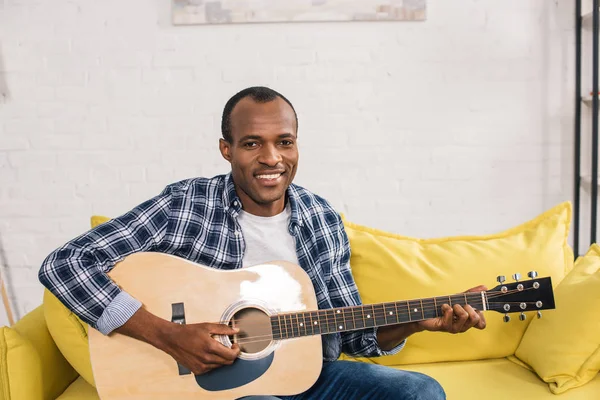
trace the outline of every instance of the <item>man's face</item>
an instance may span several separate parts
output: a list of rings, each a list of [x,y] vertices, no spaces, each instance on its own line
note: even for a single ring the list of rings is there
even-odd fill
[[[266,103],[258,103],[247,97],[238,102],[231,114],[231,128],[232,144],[220,139],[220,149],[223,157],[231,163],[233,180],[238,194],[246,211],[255,215],[266,216],[275,215],[283,210],[286,190],[295,177],[299,155],[296,143],[297,135],[294,111],[285,101],[279,98]]]

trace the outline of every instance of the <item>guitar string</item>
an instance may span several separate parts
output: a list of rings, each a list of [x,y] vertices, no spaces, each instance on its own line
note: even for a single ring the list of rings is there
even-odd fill
[[[274,338],[273,334],[269,335],[262,335],[250,336],[243,338],[239,339],[234,343],[240,344],[244,344],[255,343],[273,340]],[[316,335],[320,335],[331,334],[339,330],[324,332],[310,333],[307,329],[307,334],[298,336],[287,337],[283,337],[276,339],[279,340],[292,339],[294,338],[312,336]],[[372,328],[374,326],[367,326],[352,329],[350,330],[359,330]],[[532,312],[536,310],[523,310],[523,312]],[[417,320],[412,321],[408,321],[398,322],[401,323],[405,323],[417,321]],[[508,303],[502,302],[498,304],[506,304]],[[519,304],[522,302],[514,302]],[[536,304],[532,302],[528,303]],[[323,324],[319,325],[323,327]]]
[[[293,323],[291,320],[287,321],[284,319],[283,327],[281,323],[280,318],[278,318],[278,325],[275,330],[270,323],[273,333],[283,337],[283,330],[285,329],[285,334],[286,338],[289,338],[288,327],[292,333],[292,337],[297,337],[296,330],[299,334],[303,327]],[[318,320],[322,322],[319,326],[323,326],[323,319],[325,319],[324,323],[329,331],[330,334],[335,331],[330,329],[330,325],[336,325],[341,322],[336,321],[336,314],[332,314],[332,309],[316,311]],[[376,306],[380,309],[375,310],[373,319],[376,320],[382,317],[387,322],[388,315],[385,311],[382,306]],[[492,302],[490,304],[519,304],[524,302]],[[264,335],[253,337],[248,337],[245,339],[252,339],[258,337],[273,338],[272,334],[270,335]],[[422,307],[422,313],[431,311],[434,308],[428,307]],[[356,320],[353,310],[351,323],[356,327]],[[409,315],[409,321],[405,321],[410,323],[411,319],[409,314],[401,311],[400,317]],[[299,322],[298,313],[286,314],[291,316],[296,316],[297,323]],[[347,325],[348,321],[344,315],[341,323]],[[256,323],[252,324],[245,324],[248,326],[257,325],[266,325],[263,323]],[[480,294],[477,294],[477,299],[481,299]],[[312,322],[313,315],[308,315]],[[308,333],[308,327],[304,328],[306,333]],[[311,331],[314,332],[314,327],[311,326]],[[363,318],[364,325],[366,325],[366,320]],[[357,329],[369,328],[364,326]],[[535,304],[532,302],[525,302],[529,304]],[[305,323],[307,318],[302,318]],[[498,296],[489,296],[493,298]],[[383,310],[383,314],[379,313]],[[527,310],[528,312],[534,310]],[[324,315],[318,315],[320,314],[326,314]],[[304,334],[299,336],[305,336]],[[331,317],[331,320],[328,318]]]
[[[342,314],[345,310],[352,314],[356,311],[363,311],[365,307],[370,307],[374,308],[374,314],[376,319],[382,315],[389,315],[385,312],[384,307],[397,309],[399,302],[402,307],[410,306],[409,302],[417,302],[422,300],[425,304],[422,308],[423,312],[427,312],[438,308],[436,304],[432,304],[432,301],[448,297],[450,300],[454,297],[461,297],[461,301],[465,295],[473,300],[481,300],[481,292],[473,293],[474,292],[453,295],[411,300],[404,300],[396,302],[380,303],[379,304],[354,306],[332,309],[296,312],[280,313],[273,315],[282,318],[290,318],[302,314],[312,317],[309,313],[318,313],[316,317],[328,319],[331,316],[335,321],[335,311],[340,310]],[[522,290],[515,289],[502,293],[491,293],[486,296],[486,299],[505,296],[510,294],[532,290],[536,288],[526,288]],[[235,320],[215,322],[217,324],[228,324],[229,322],[236,323],[243,320],[239,319]],[[439,303],[440,305],[451,303],[451,301]],[[501,302],[504,303],[521,303],[519,302]],[[487,301],[488,305],[491,302]]]
[[[380,316],[389,315],[384,308],[397,309],[398,307],[397,303],[402,303],[401,307],[409,306],[409,302],[416,302],[420,300],[411,300],[405,301],[384,303],[369,305],[371,304],[321,310],[281,313],[274,314],[273,317],[284,318],[290,319],[297,316],[299,314],[310,318],[314,317],[311,313],[319,314],[314,316],[320,319],[324,318],[328,320],[330,316],[334,320],[336,319],[336,315],[340,315],[346,312],[354,315],[355,312],[361,312],[366,308],[371,307],[374,312],[371,312],[367,315],[373,315],[375,319]],[[423,312],[427,312],[438,308],[440,308],[430,303],[426,303],[427,299],[423,299],[424,306],[422,308]],[[481,301],[481,293],[469,293],[467,297],[472,297],[472,300]],[[227,321],[213,322],[217,324],[222,324],[237,323],[243,320],[237,319]],[[463,295],[460,294],[454,295],[452,297],[460,296],[462,301]],[[439,305],[451,303],[452,302],[440,302]],[[402,311],[397,313],[402,315],[406,311]],[[283,321],[284,324],[290,321]],[[468,300],[466,304],[471,304]],[[351,319],[356,319],[353,315]],[[337,309],[341,312],[336,313]]]
[[[260,338],[265,338],[261,340],[258,341],[272,340],[273,338],[273,334],[269,335],[250,336],[242,339],[236,343],[244,344],[245,343],[250,343],[253,341],[257,341],[253,339]],[[529,304],[536,304],[533,302],[492,302],[490,303],[488,300],[488,304],[518,304],[524,303]],[[376,320],[383,317],[387,322],[387,314],[378,314],[376,313],[378,312],[374,313],[374,320]],[[332,323],[329,319],[329,315],[326,314],[325,317],[326,321],[325,324],[327,328],[327,330],[330,330],[328,326]],[[490,296],[488,297],[497,297],[505,295],[510,293],[511,291],[508,291],[508,292]],[[280,336],[282,328],[279,329],[273,331],[276,335],[278,332]],[[290,320],[290,326],[292,329],[292,333],[294,333],[294,327],[291,322]],[[427,307],[423,307],[423,310],[427,310],[428,311],[432,310],[431,308]],[[335,321],[335,313],[332,317],[333,318],[333,323],[336,324],[339,323]],[[399,315],[404,316],[408,315],[409,314],[403,312]],[[369,327],[364,326],[357,329],[362,329],[369,328]],[[297,326],[299,332],[300,332],[302,327]],[[351,322],[354,322],[354,326],[356,326],[356,321],[355,319]],[[324,333],[322,334],[332,333],[335,331],[331,330],[330,332]],[[480,293],[475,295],[480,299]],[[305,328],[305,332],[308,333],[308,328]],[[530,290],[535,288],[528,288],[524,290]],[[519,292],[519,290],[513,290],[512,292]],[[536,311],[534,310],[527,310],[527,312]],[[410,317],[409,315],[409,321],[404,321],[407,322],[411,322]],[[321,310],[323,311],[327,311],[331,312],[331,310]],[[283,321],[285,322],[286,326],[288,321]],[[296,314],[287,314],[290,315],[298,315]],[[287,325],[286,327],[285,325],[286,331],[287,333]],[[313,327],[312,332],[314,332],[314,328]],[[345,319],[343,323],[347,322],[346,321]],[[309,336],[307,335],[300,335],[303,336]],[[317,333],[321,335],[321,332]],[[313,335],[315,333],[313,333],[309,335]],[[282,337],[282,339],[287,339],[283,337]],[[384,311],[382,310],[376,310],[379,311]],[[367,322],[365,321],[363,320],[363,322]],[[298,336],[294,336],[292,337],[296,337]],[[458,295],[461,296],[462,298],[462,295]],[[323,324],[319,325],[322,326]],[[250,339],[252,340],[247,340]]]

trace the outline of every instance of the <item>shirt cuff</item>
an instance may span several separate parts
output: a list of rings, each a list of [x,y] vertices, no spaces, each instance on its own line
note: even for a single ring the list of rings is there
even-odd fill
[[[402,350],[406,343],[406,339],[405,339],[397,345],[391,349],[386,351],[377,346],[378,352],[380,356],[394,355],[398,353]],[[374,339],[377,344],[377,339],[378,327],[374,327]]]
[[[96,329],[105,335],[107,335],[127,322],[131,317],[141,306],[141,302],[124,291],[121,291],[104,310],[101,316],[96,323]]]

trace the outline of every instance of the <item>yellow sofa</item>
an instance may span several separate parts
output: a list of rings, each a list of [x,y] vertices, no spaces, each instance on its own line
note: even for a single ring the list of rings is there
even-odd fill
[[[403,351],[393,356],[369,359],[356,359],[343,355],[342,359],[382,364],[390,367],[422,372],[437,379],[445,389],[449,399],[508,399],[516,396],[526,399],[600,399],[600,295],[600,246],[593,245],[585,255],[575,260],[567,242],[571,217],[570,203],[563,203],[521,225],[497,234],[429,239],[417,239],[380,231],[344,220],[353,253],[351,261],[354,276],[365,303],[434,296],[460,292],[479,284],[495,285],[495,277],[501,273],[526,272],[525,268],[538,271],[540,276],[552,276],[557,309],[545,311],[541,320],[528,311],[526,321],[520,321],[516,313],[508,324],[502,321],[502,314],[492,311],[485,314],[488,325],[484,331],[474,330],[459,335],[425,332],[412,336]],[[46,291],[42,305],[25,316],[13,326],[0,328],[0,400],[75,399],[97,399],[86,348],[87,327]],[[92,218],[92,226],[104,222],[106,218]]]

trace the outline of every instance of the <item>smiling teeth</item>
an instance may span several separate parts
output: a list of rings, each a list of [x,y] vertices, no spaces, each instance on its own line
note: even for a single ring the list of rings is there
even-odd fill
[[[262,179],[274,179],[278,178],[281,174],[280,173],[278,174],[262,175],[258,175],[257,178]]]

